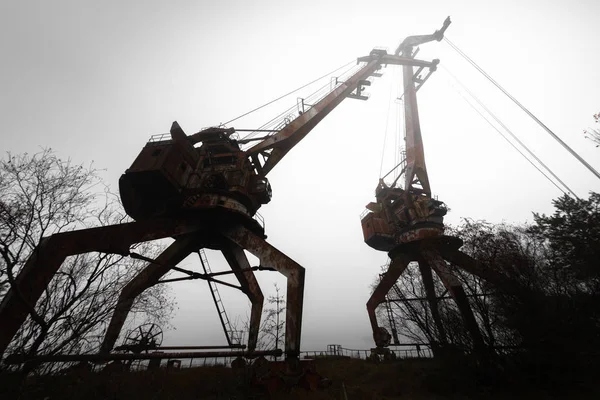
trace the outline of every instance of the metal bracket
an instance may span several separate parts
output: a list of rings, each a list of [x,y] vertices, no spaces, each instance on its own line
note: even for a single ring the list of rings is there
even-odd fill
[[[366,86],[370,86],[371,82],[367,80],[362,80],[358,82],[355,93],[348,94],[348,98],[353,98],[361,100],[368,100],[369,96],[365,94],[363,94],[363,90],[364,90]]]

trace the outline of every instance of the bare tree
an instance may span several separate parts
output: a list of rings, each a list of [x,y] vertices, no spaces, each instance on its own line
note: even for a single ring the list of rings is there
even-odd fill
[[[264,320],[261,326],[259,339],[264,349],[275,349],[279,348],[279,345],[284,343],[285,339],[285,300],[283,294],[280,293],[280,289],[277,284],[274,284],[275,294],[268,297],[267,302],[268,306],[263,313]]]
[[[495,270],[515,283],[515,288],[526,288],[532,290],[517,296],[513,293],[502,293],[488,282],[449,265],[450,270],[462,284],[469,298],[470,305],[479,325],[485,343],[489,346],[515,346],[524,340],[515,329],[515,323],[509,319],[514,313],[508,312],[507,306],[515,307],[531,299],[534,290],[556,293],[563,291],[568,281],[559,276],[549,276],[547,272],[547,249],[543,240],[527,231],[527,227],[513,226],[503,224],[495,225],[480,221],[464,220],[460,226],[448,229],[453,236],[460,237],[464,242],[463,250],[488,268]],[[456,304],[452,301],[438,278],[433,274],[436,295],[440,298],[438,306],[443,332],[440,332],[433,318],[419,271],[415,265],[410,265],[398,280],[388,297],[394,300],[392,307],[395,324],[403,337],[416,342],[449,343],[464,349],[470,349],[473,344],[470,336],[467,332]],[[386,317],[380,307],[381,320],[385,321]]]
[[[256,348],[258,350],[271,350],[279,348],[285,343],[285,315],[286,305],[285,298],[277,284],[274,284],[275,294],[267,297],[267,307],[263,310]],[[236,320],[233,324],[234,330],[238,330],[245,332],[249,332],[249,317],[247,314],[245,318]]]
[[[6,159],[0,160],[0,254],[0,295],[4,295],[9,287],[13,287],[17,275],[42,238],[57,233],[77,229],[126,222],[127,218],[122,211],[117,198],[109,192],[93,165],[86,167],[58,158],[51,150],[47,149],[36,154],[8,155]],[[29,306],[29,316],[9,346],[9,352],[25,353],[29,355],[96,351],[120,290],[145,265],[141,262],[113,254],[89,253],[67,258],[37,303]],[[132,310],[153,321],[165,322],[174,306],[164,286],[157,286],[143,294]],[[142,245],[143,252],[150,253],[157,249],[151,245]]]

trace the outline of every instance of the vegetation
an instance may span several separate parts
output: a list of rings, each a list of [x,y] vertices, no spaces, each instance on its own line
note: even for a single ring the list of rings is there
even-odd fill
[[[266,302],[266,307],[262,310],[261,323],[259,329],[256,350],[268,350],[281,349],[285,342],[285,315],[286,305],[285,298],[277,284],[273,284],[273,288],[275,293],[267,297]],[[247,315],[246,318],[234,325],[234,331],[240,331],[244,332],[246,337],[249,329],[249,318]]]
[[[494,225],[485,222],[466,220],[450,232],[464,240],[463,251],[512,282],[512,290],[506,291],[456,268],[452,271],[459,279],[470,296],[470,302],[486,344],[496,349],[508,363],[519,370],[537,374],[537,378],[555,376],[553,372],[565,379],[571,373],[575,376],[591,365],[600,346],[600,195],[592,192],[588,199],[574,199],[565,195],[554,201],[555,211],[552,215],[535,214],[532,226]],[[435,327],[428,304],[424,301],[394,302],[395,323],[402,335],[418,342],[443,342],[442,334]],[[451,344],[470,353],[472,344],[454,302],[445,299],[438,304],[446,338]],[[398,298],[426,297],[423,285],[417,276],[415,266],[411,266],[398,282],[393,294]],[[440,282],[436,280],[436,292],[440,295],[445,292]]]
[[[313,393],[295,389],[276,398],[338,399],[451,398],[486,398],[543,397],[551,389],[558,397],[597,398],[598,393],[584,383],[594,380],[599,366],[596,359],[600,346],[600,193],[591,193],[588,199],[574,199],[565,195],[553,201],[555,211],[551,215],[535,214],[532,225],[491,224],[483,221],[465,220],[448,232],[464,240],[462,250],[511,283],[510,289],[500,288],[451,266],[451,271],[463,284],[486,344],[498,354],[493,370],[484,370],[468,358],[474,347],[457,308],[438,279],[434,280],[442,329],[438,329],[429,306],[425,301],[403,301],[426,296],[417,265],[411,265],[398,281],[390,295],[399,301],[391,303],[392,321],[381,307],[381,319],[395,325],[400,336],[416,342],[445,343],[462,351],[468,357],[374,363],[348,359],[319,359],[318,372],[334,382],[329,388]],[[33,155],[9,156],[0,163],[0,297],[5,295],[29,256],[43,237],[59,232],[127,221],[117,199],[104,187],[96,169],[61,160],[49,150]],[[41,299],[30,310],[30,316],[10,345],[10,351],[29,354],[82,353],[96,351],[120,290],[145,264],[117,255],[95,253],[68,257]],[[31,375],[24,386],[9,373],[0,374],[0,397],[13,397],[17,390],[24,390],[22,398],[44,398],[48,393],[64,399],[126,398],[263,398],[246,396],[256,389],[249,385],[248,370],[212,367],[200,368],[95,374],[83,369],[72,375]],[[261,326],[258,346],[261,350],[281,347],[285,333],[285,300],[276,285],[275,294],[268,297]],[[143,295],[133,309],[147,320],[166,322],[174,305],[164,287],[157,286]],[[146,247],[137,251],[150,255],[159,249]]]
[[[42,238],[60,232],[128,221],[115,196],[110,193],[99,177],[99,171],[92,166],[75,165],[69,160],[62,160],[49,149],[36,154],[9,155],[0,161],[0,260],[0,296],[4,296],[15,280],[23,266]],[[144,263],[114,254],[92,253],[68,257],[38,302],[30,307],[28,318],[11,343],[7,352],[31,355],[96,352],[121,288],[144,267]],[[144,293],[134,306],[133,313],[144,319],[161,322],[167,321],[174,304],[165,287],[158,286]],[[146,245],[142,251],[147,254],[157,249]]]
[[[274,283],[275,295],[270,295],[267,299],[267,308],[263,311],[263,315],[257,348],[265,350],[269,350],[281,348],[285,341],[285,309],[286,311],[284,295],[280,293],[281,289]]]
[[[218,366],[172,370],[164,369],[113,374],[103,373],[87,373],[75,376],[46,376],[32,377],[18,398],[22,400],[52,398],[68,400],[133,399],[207,399],[211,400],[244,399],[370,400],[395,400],[488,399],[492,400],[529,399],[597,399],[600,392],[596,385],[581,384],[574,387],[538,387],[514,381],[506,385],[482,384],[481,380],[473,379],[469,371],[462,364],[454,364],[451,368],[433,359],[411,359],[376,364],[354,359],[323,359],[315,361],[318,373],[332,380],[331,386],[313,391],[295,387],[268,395],[263,388],[248,383],[247,371]],[[0,375],[0,397],[8,399],[16,398],[13,382],[2,381]]]

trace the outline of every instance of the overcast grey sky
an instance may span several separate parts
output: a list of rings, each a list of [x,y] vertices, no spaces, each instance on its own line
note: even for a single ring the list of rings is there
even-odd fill
[[[116,190],[119,175],[130,165],[151,134],[167,132],[172,121],[177,120],[188,134],[229,120],[381,46],[393,51],[406,35],[432,33],[449,14],[453,22],[446,35],[596,168],[600,151],[584,139],[582,130],[592,125],[592,115],[600,111],[600,64],[598,53],[600,3],[594,0],[570,1],[368,1],[86,1],[2,1],[0,5],[0,84],[1,152],[34,152],[49,145],[61,156],[106,168],[105,179]],[[385,77],[372,84],[370,101],[346,100],[279,164],[269,176],[273,187],[273,201],[262,209],[270,242],[306,268],[303,349],[321,349],[328,343],[367,349],[373,345],[365,305],[369,295],[369,286],[387,256],[364,245],[358,216],[372,197],[379,175],[384,133],[389,126],[384,168],[391,168],[395,113],[387,114],[390,95],[397,93],[397,73],[388,67]],[[450,86],[451,78],[440,68],[418,93],[425,152],[432,189],[451,209],[446,222],[457,223],[463,218],[516,222],[531,221],[531,211],[551,212],[551,199],[561,195],[474,112]],[[422,46],[419,58],[441,58],[441,64],[463,81],[580,196],[600,189],[598,181],[442,42]],[[223,344],[224,340],[205,281],[173,285],[180,308],[172,321],[177,330],[167,333],[165,344]],[[231,317],[247,314],[247,303],[241,294],[224,287],[221,292]],[[238,128],[255,128],[295,102],[295,96],[260,118],[245,118],[231,125]],[[274,280],[284,286],[284,281],[270,272],[257,275],[267,295]],[[226,268],[220,256],[208,254],[215,270]],[[195,269],[198,262],[190,257],[183,265]]]

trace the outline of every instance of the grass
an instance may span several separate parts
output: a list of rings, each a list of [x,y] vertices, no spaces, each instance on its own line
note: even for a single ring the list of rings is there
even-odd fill
[[[221,367],[203,367],[174,370],[161,369],[157,370],[106,374],[87,373],[74,376],[45,376],[28,378],[25,384],[20,383],[16,375],[0,374],[0,399],[46,400],[61,399],[67,400],[126,399],[162,400],[211,399],[284,399],[389,400],[488,399],[493,400],[516,399],[600,399],[600,390],[583,382],[577,385],[564,386],[558,385],[546,387],[528,384],[526,380],[509,380],[497,376],[493,379],[483,379],[479,371],[463,363],[441,363],[435,360],[401,360],[391,363],[376,364],[356,359],[322,359],[316,361],[318,373],[332,381],[330,387],[313,391],[297,388],[276,393],[270,397],[265,391],[247,384],[247,375],[242,371]]]

